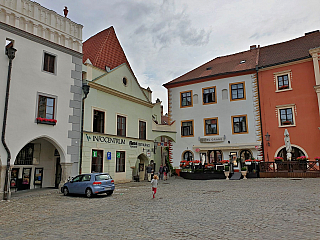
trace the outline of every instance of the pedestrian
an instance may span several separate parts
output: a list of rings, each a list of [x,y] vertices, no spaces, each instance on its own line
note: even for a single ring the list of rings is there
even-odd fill
[[[150,164],[149,164],[146,169],[148,177],[148,181],[150,182],[151,180],[152,168]]]
[[[167,179],[168,167],[165,165],[163,168],[164,181],[168,180]]]
[[[159,169],[159,174],[160,180],[163,180],[163,172],[164,174],[163,168],[164,170],[162,163]]]
[[[157,191],[158,178],[159,179],[157,175],[154,175],[154,176],[151,182],[152,186],[153,199],[154,197],[155,199],[155,195]]]

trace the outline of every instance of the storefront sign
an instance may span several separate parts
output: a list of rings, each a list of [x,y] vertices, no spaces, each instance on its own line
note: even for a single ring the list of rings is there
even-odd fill
[[[209,142],[222,142],[224,141],[224,137],[209,137],[205,138],[200,138],[200,142],[204,143]]]
[[[125,144],[125,139],[115,138],[106,137],[100,136],[89,136],[86,134],[87,141],[90,142],[90,141],[97,142],[111,143],[118,144]]]
[[[117,158],[120,158],[121,154],[120,156],[120,152],[117,152],[116,155]]]
[[[107,152],[107,160],[111,160],[111,152]]]

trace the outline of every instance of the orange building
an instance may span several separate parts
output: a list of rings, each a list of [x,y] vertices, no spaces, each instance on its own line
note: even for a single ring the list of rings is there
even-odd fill
[[[319,72],[320,42],[320,31],[316,31],[308,33],[304,36],[289,41],[260,48],[258,71],[258,77],[260,98],[261,118],[263,135],[264,161],[274,161],[275,157],[281,157],[285,160],[287,160],[284,138],[285,128],[289,133],[292,150],[292,160],[296,160],[299,156],[307,156],[311,161],[320,156],[320,118],[319,114],[320,106],[320,76]]]

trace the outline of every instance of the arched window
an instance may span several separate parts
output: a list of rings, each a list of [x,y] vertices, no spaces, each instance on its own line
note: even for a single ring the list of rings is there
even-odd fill
[[[306,156],[306,155],[303,151],[296,147],[292,146],[292,153],[291,151],[292,155],[291,160],[293,161],[297,160],[297,157]],[[284,147],[278,152],[277,157],[281,157],[285,160],[283,161],[287,161],[287,154],[286,147]]]
[[[252,158],[252,154],[251,151],[247,150],[243,150],[240,152],[240,156],[241,160],[244,160],[242,161],[247,160],[248,160]]]
[[[193,159],[193,153],[191,151],[187,151],[185,152],[184,152],[183,156],[183,160],[190,161],[194,160]]]

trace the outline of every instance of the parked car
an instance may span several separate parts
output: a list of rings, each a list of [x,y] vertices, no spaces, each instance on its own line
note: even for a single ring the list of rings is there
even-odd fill
[[[112,195],[113,192],[115,188],[114,181],[111,176],[107,173],[93,173],[89,174],[82,174],[75,177],[71,180],[65,183],[61,189],[61,191],[65,196],[69,194],[84,194],[89,198],[97,194],[105,193],[108,195]]]

